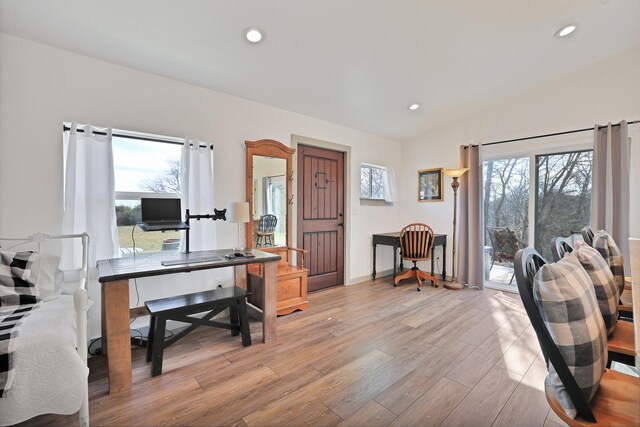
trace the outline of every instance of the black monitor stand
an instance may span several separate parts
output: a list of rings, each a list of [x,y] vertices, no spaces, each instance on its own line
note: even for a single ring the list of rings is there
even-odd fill
[[[214,214],[198,215],[194,215],[190,214],[190,210],[186,208],[185,223],[189,226],[186,230],[186,238],[185,253],[190,253],[190,242],[189,237],[190,229],[190,219],[194,219],[198,220],[204,219],[221,220],[226,221],[226,209],[219,210],[214,208]]]

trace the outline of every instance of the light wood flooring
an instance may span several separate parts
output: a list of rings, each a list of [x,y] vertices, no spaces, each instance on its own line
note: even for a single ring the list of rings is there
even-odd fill
[[[201,328],[165,351],[163,375],[150,378],[150,367],[144,361],[144,349],[134,348],[133,392],[123,396],[107,396],[105,357],[90,359],[90,412],[92,425],[208,425],[253,426],[317,425],[324,426],[555,426],[562,423],[549,409],[542,388],[546,370],[536,339],[518,295],[489,290],[469,290],[455,291],[427,286],[419,293],[410,281],[394,289],[388,277],[374,281],[310,294],[310,310],[278,318],[278,340],[262,344],[259,323],[252,324],[253,345],[243,349],[239,338],[230,338],[228,331]],[[28,423],[34,425],[78,425],[77,416],[39,416]]]

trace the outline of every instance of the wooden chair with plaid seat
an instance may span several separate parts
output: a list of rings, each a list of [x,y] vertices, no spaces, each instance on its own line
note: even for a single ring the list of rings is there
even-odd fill
[[[417,290],[421,291],[422,280],[429,280],[433,286],[438,287],[439,283],[439,279],[421,270],[417,266],[417,262],[430,260],[435,235],[431,227],[422,223],[414,223],[408,225],[401,230],[400,235],[400,241],[401,257],[405,260],[413,261],[414,266],[410,269],[398,275],[394,279],[394,286],[398,286],[399,282],[404,279],[415,277],[418,282],[418,286]]]
[[[547,328],[533,296],[533,282],[535,274],[546,262],[533,248],[527,248],[516,252],[514,266],[518,288],[524,306],[538,339],[548,368],[552,364],[577,411],[577,415],[574,419],[567,415],[552,389],[545,387],[546,398],[552,410],[566,423],[571,426],[623,426],[635,426],[640,425],[640,406],[637,401],[640,394],[640,379],[608,369],[604,371],[599,384],[598,389],[591,401],[587,402],[583,396],[574,376],[569,368]]]
[[[628,321],[620,320],[613,331],[607,338],[608,342],[609,360],[609,366],[612,361],[619,362],[633,367],[635,363],[635,350],[634,327],[633,323]],[[555,263],[564,257],[565,253],[570,253],[574,250],[572,245],[565,238],[554,238],[551,248]],[[597,295],[598,299],[601,297]]]

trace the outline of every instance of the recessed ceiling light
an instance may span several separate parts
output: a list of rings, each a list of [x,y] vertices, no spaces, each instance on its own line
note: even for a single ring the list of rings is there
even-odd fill
[[[420,108],[420,105],[416,103],[409,105],[408,109],[412,111],[414,111]]]
[[[558,30],[555,34],[556,37],[564,37],[569,35],[575,31],[577,27],[574,23],[569,25],[565,26]]]
[[[257,43],[261,41],[263,37],[263,36],[260,30],[254,28],[250,28],[245,31],[245,35],[248,41],[252,43]]]

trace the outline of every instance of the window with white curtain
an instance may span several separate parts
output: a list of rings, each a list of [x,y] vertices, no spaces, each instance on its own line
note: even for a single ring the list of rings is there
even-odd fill
[[[126,255],[135,251],[145,251],[178,250],[181,234],[177,231],[155,232],[144,233],[134,227],[141,218],[141,198],[180,198],[180,170],[182,139],[135,132],[118,130],[117,135],[126,135],[126,137],[113,135],[112,142],[114,165],[115,195],[115,207],[119,242],[122,255]]]

